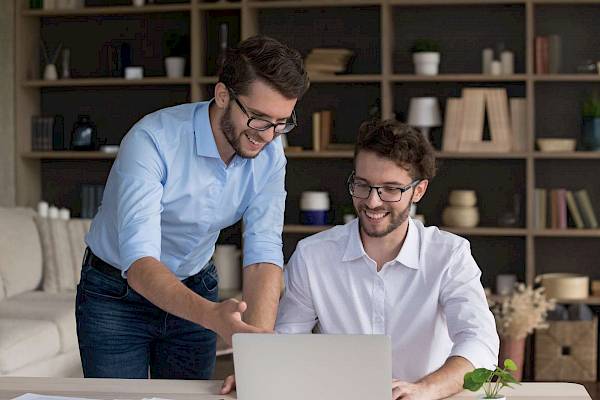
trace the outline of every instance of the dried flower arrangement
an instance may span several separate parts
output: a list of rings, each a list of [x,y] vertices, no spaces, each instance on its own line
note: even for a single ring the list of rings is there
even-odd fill
[[[555,301],[546,299],[543,287],[535,289],[522,283],[518,283],[511,295],[504,297],[498,301],[492,301],[491,308],[496,320],[498,332],[501,337],[516,339],[521,339],[525,337],[536,329],[540,329],[547,328],[546,320],[547,312],[555,308]]]

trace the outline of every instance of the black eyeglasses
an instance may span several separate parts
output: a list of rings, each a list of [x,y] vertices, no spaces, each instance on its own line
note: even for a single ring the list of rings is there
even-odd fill
[[[415,187],[422,180],[417,179],[406,186],[400,187],[388,185],[380,186],[372,186],[362,182],[355,182],[355,172],[352,172],[347,182],[350,195],[353,197],[361,199],[369,199],[371,192],[374,188],[382,202],[399,202],[402,198],[403,193]]]
[[[282,134],[286,134],[293,130],[297,125],[297,121],[296,117],[295,110],[293,110],[291,115],[286,122],[282,123],[273,123],[267,120],[256,117],[249,114],[246,109],[232,90],[228,90],[236,103],[242,112],[248,117],[247,124],[248,127],[254,130],[262,132],[274,128],[274,135],[277,136]]]

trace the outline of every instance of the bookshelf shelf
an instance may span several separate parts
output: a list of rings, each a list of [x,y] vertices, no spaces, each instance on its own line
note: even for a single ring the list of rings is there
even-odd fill
[[[554,299],[556,303],[563,304],[579,304],[596,305],[600,305],[600,296],[591,296],[581,299],[560,299],[562,298]],[[492,294],[494,295],[488,296],[488,299],[495,302],[501,302],[506,296],[496,294]]]
[[[43,80],[31,80],[22,82],[23,87],[32,88],[57,87],[72,87],[95,86],[134,86],[157,85],[187,85],[191,84],[191,78],[187,77],[181,78],[151,77],[147,77],[142,79],[107,78],[85,78],[61,79],[53,81]]]
[[[302,151],[286,151],[286,157],[289,159],[306,159],[321,158],[325,159],[346,158],[353,158],[353,151],[319,151],[317,152],[309,150],[304,150]]]
[[[547,153],[541,152],[534,152],[534,158],[539,159],[569,159],[573,160],[580,159],[600,159],[600,152],[586,151],[578,151],[574,152],[558,152],[554,153],[548,152]]]
[[[297,8],[320,7],[342,7],[353,6],[357,7],[362,6],[375,6],[383,4],[381,0],[283,0],[285,1],[280,0],[276,1],[249,1],[247,5],[251,8],[258,9],[287,8]]]
[[[420,76],[412,74],[394,74],[391,78],[391,82],[524,82],[528,79],[528,75],[524,74],[504,75],[499,76],[478,74],[443,74],[432,76]]]
[[[308,234],[312,234],[320,232],[328,229],[333,227],[332,225],[318,226],[308,225],[288,224],[284,225],[283,232],[286,233]]]
[[[539,82],[600,82],[600,74],[535,74],[533,80]]]
[[[552,229],[534,230],[533,232],[534,236],[539,237],[555,237],[559,238],[564,237],[590,237],[594,238],[596,237],[600,238],[600,229],[580,229],[570,228],[568,229]]]
[[[497,236],[501,237],[506,236],[526,236],[528,230],[524,228],[511,228],[489,227],[463,228],[457,228],[445,227],[441,226],[439,229],[459,235],[464,236]]]
[[[528,153],[513,152],[509,153],[489,152],[437,152],[436,155],[437,158],[446,159],[525,159],[528,157]]]
[[[27,159],[34,159],[43,160],[47,159],[64,160],[74,160],[78,159],[81,160],[104,159],[116,159],[116,153],[108,153],[97,151],[34,151],[22,153],[22,158]]]
[[[21,15],[27,17],[44,17],[67,16],[121,15],[155,13],[165,13],[190,11],[192,8],[190,3],[184,4],[147,5],[142,7],[128,6],[93,7],[80,8],[71,10],[57,9],[59,10],[39,10],[21,9]]]

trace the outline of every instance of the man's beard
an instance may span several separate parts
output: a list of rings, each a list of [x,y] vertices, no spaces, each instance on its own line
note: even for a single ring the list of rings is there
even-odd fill
[[[413,193],[409,202],[406,208],[398,213],[394,214],[394,212],[381,207],[374,209],[369,209],[362,205],[357,211],[359,216],[359,224],[362,231],[368,236],[378,238],[388,235],[399,227],[408,219],[414,193]],[[390,218],[390,222],[385,226],[383,230],[368,230],[367,223],[363,223],[363,219],[369,218],[364,213],[365,210],[376,213],[379,212],[389,212],[389,214],[382,218]]]
[[[242,136],[247,134],[254,140],[262,144],[262,138],[254,135],[251,135],[252,129],[247,129],[236,135],[235,128],[231,116],[231,106],[228,106],[223,115],[220,122],[221,129],[227,141],[232,147],[237,155],[243,158],[247,158],[249,159],[254,158],[264,149],[264,145],[257,153],[251,153],[243,150],[241,140]]]

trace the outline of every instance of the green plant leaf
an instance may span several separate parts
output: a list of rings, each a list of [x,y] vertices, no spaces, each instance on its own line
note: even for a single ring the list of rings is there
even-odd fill
[[[474,391],[474,392],[479,390],[483,384],[483,383],[478,382],[474,381],[472,375],[469,375],[472,373],[467,373],[464,378],[463,388],[467,390]]]
[[[502,383],[517,383],[517,380],[508,372],[503,371],[499,371],[497,374]]]
[[[513,360],[509,359],[505,359],[504,364],[504,368],[510,371],[516,371],[517,369],[516,363]]]
[[[472,372],[473,378],[476,382],[480,382],[483,383],[487,381],[492,375],[495,372],[484,368],[477,368]]]

